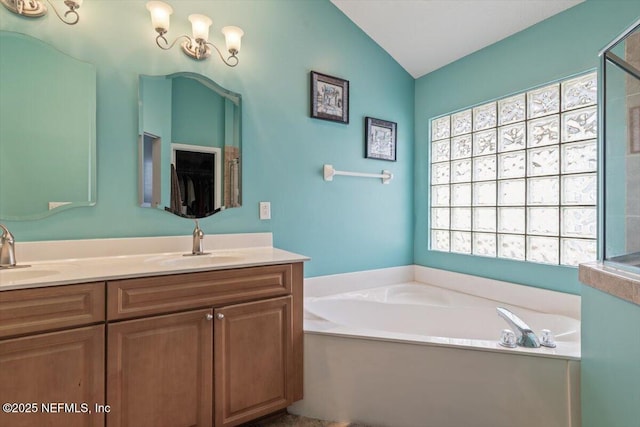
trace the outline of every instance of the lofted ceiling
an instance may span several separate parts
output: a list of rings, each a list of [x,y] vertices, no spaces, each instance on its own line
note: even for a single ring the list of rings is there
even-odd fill
[[[445,65],[507,37],[580,3],[585,0],[330,0],[333,4],[385,50],[408,72],[416,79]]]

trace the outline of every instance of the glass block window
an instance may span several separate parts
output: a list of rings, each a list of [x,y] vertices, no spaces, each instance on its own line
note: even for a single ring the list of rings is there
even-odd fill
[[[597,73],[588,73],[431,120],[430,229],[430,249],[434,250],[542,263],[575,266],[580,263],[596,260],[597,138]]]

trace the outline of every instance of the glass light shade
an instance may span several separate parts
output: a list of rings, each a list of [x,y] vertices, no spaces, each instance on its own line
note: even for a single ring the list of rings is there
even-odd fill
[[[151,1],[146,4],[146,7],[149,11],[151,15],[152,23],[154,30],[159,28],[165,31],[169,31],[170,21],[170,16],[173,12],[172,7],[165,3],[160,1]]]
[[[234,26],[226,26],[221,30],[225,37],[226,41],[227,51],[231,52],[235,51],[236,53],[240,51],[241,45],[241,39],[244,34],[243,30],[238,27]]]
[[[188,16],[188,20],[192,23],[192,28],[193,38],[196,40],[202,40],[207,41],[209,34],[209,27],[213,24],[212,20],[208,17],[204,15],[198,14],[193,14]]]

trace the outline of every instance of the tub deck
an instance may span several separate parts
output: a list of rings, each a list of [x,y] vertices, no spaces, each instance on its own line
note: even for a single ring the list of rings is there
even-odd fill
[[[305,285],[308,309],[305,315],[305,380],[304,399],[289,408],[290,413],[316,418],[393,427],[576,427],[580,427],[580,297],[422,267],[410,266],[383,270],[307,279]],[[497,343],[501,330],[509,326],[494,312],[497,305],[508,308],[521,317],[538,333],[541,328],[552,329],[557,335],[558,349],[505,349]]]
[[[532,309],[419,282],[414,281],[323,296],[305,298],[305,332],[430,345],[439,345],[497,352],[506,352],[580,360],[580,320],[567,315],[541,312]],[[496,307],[507,308],[521,318],[538,334],[543,329],[551,330],[557,341],[557,348],[522,348],[508,349],[498,344],[500,332],[509,325],[496,314]]]

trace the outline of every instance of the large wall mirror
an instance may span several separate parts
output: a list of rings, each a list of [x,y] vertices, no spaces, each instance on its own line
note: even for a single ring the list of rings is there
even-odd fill
[[[94,205],[96,200],[96,72],[94,65],[79,61],[32,37],[14,32],[0,31],[0,219],[9,220],[37,219],[73,207]]]
[[[178,73],[166,76],[139,76],[139,202],[142,207],[158,208],[179,216],[190,218],[202,218],[226,209],[241,206],[241,95],[225,89],[206,77],[192,73]]]

